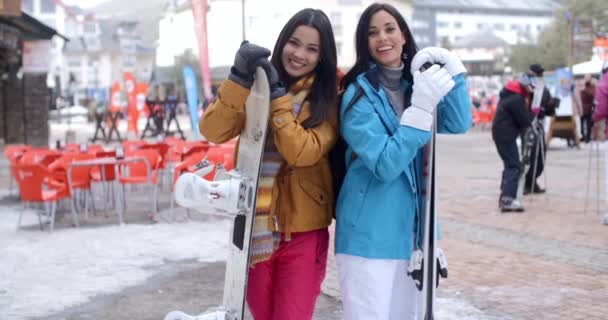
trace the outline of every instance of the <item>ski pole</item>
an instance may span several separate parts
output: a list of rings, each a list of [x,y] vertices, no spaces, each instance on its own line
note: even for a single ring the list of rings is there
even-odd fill
[[[588,206],[589,200],[590,194],[589,196],[591,181],[591,171],[593,154],[594,148],[596,141],[592,140],[589,150],[588,162],[587,173],[587,177],[586,181],[587,181],[586,187],[585,198],[584,209],[583,214],[586,214]]]

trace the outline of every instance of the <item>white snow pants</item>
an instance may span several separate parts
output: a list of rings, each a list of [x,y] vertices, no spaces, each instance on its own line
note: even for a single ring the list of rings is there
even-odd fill
[[[417,320],[417,310],[421,297],[412,278],[407,275],[409,260],[397,260],[369,259],[351,255],[337,254],[336,259],[338,270],[338,276],[341,289],[345,320]]]

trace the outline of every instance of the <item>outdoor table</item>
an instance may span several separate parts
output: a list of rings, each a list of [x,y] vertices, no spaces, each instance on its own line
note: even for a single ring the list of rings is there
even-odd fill
[[[118,159],[113,157],[106,157],[102,158],[92,159],[89,160],[75,161],[70,164],[67,169],[67,174],[68,186],[71,196],[73,193],[71,175],[71,171],[73,167],[86,166],[92,166],[90,167],[98,166],[102,167],[108,165],[114,166],[115,174],[116,178],[119,179],[119,173],[118,169],[120,165],[125,165],[129,163],[139,162],[143,162],[146,168],[147,178],[147,183],[151,182],[151,174],[150,166],[146,158],[140,157],[127,157],[122,159]],[[122,205],[120,209],[116,205],[115,209],[118,216],[120,225],[124,224],[124,220],[123,217],[125,208]],[[105,169],[99,168],[102,175],[102,181],[105,181]],[[72,205],[72,213],[75,214],[74,210],[76,209]],[[104,206],[105,204],[105,188],[104,190]],[[123,203],[125,195],[123,193],[122,197]],[[118,191],[113,190],[116,196],[117,192]]]

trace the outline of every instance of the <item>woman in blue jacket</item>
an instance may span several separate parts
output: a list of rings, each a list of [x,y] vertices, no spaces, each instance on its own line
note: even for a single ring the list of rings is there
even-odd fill
[[[391,5],[374,3],[362,13],[356,32],[356,63],[344,77],[342,84],[345,89],[340,110],[340,130],[348,145],[346,159],[348,168],[337,202],[336,248],[339,279],[343,297],[345,319],[416,319],[417,291],[413,280],[406,275],[412,249],[416,247],[417,232],[414,221],[421,216],[422,156],[424,147],[430,139],[433,113],[437,111],[438,131],[445,133],[464,133],[470,126],[471,118],[464,74],[465,69],[460,60],[443,48],[427,48],[418,52],[412,35],[403,17]],[[425,61],[439,62],[444,66],[435,65],[422,72],[418,71]]]

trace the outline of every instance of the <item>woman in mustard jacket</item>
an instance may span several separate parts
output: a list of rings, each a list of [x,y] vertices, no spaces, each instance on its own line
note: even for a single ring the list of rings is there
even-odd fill
[[[325,272],[329,237],[327,228],[332,221],[333,201],[331,173],[327,155],[337,140],[337,62],[335,42],[330,22],[327,16],[320,10],[304,9],[293,16],[282,29],[275,45],[271,62],[266,58],[271,54],[267,49],[245,42],[239,48],[229,77],[219,87],[216,100],[208,108],[199,122],[200,132],[212,143],[222,143],[239,135],[245,123],[245,102],[253,82],[256,67],[261,66],[265,69],[269,79],[271,91],[271,112],[265,153],[274,151],[281,155],[282,161],[273,188],[270,215],[266,224],[275,239],[273,249],[263,261],[253,260],[249,273],[247,292],[247,302],[255,320],[282,319],[311,319],[316,301]]]

